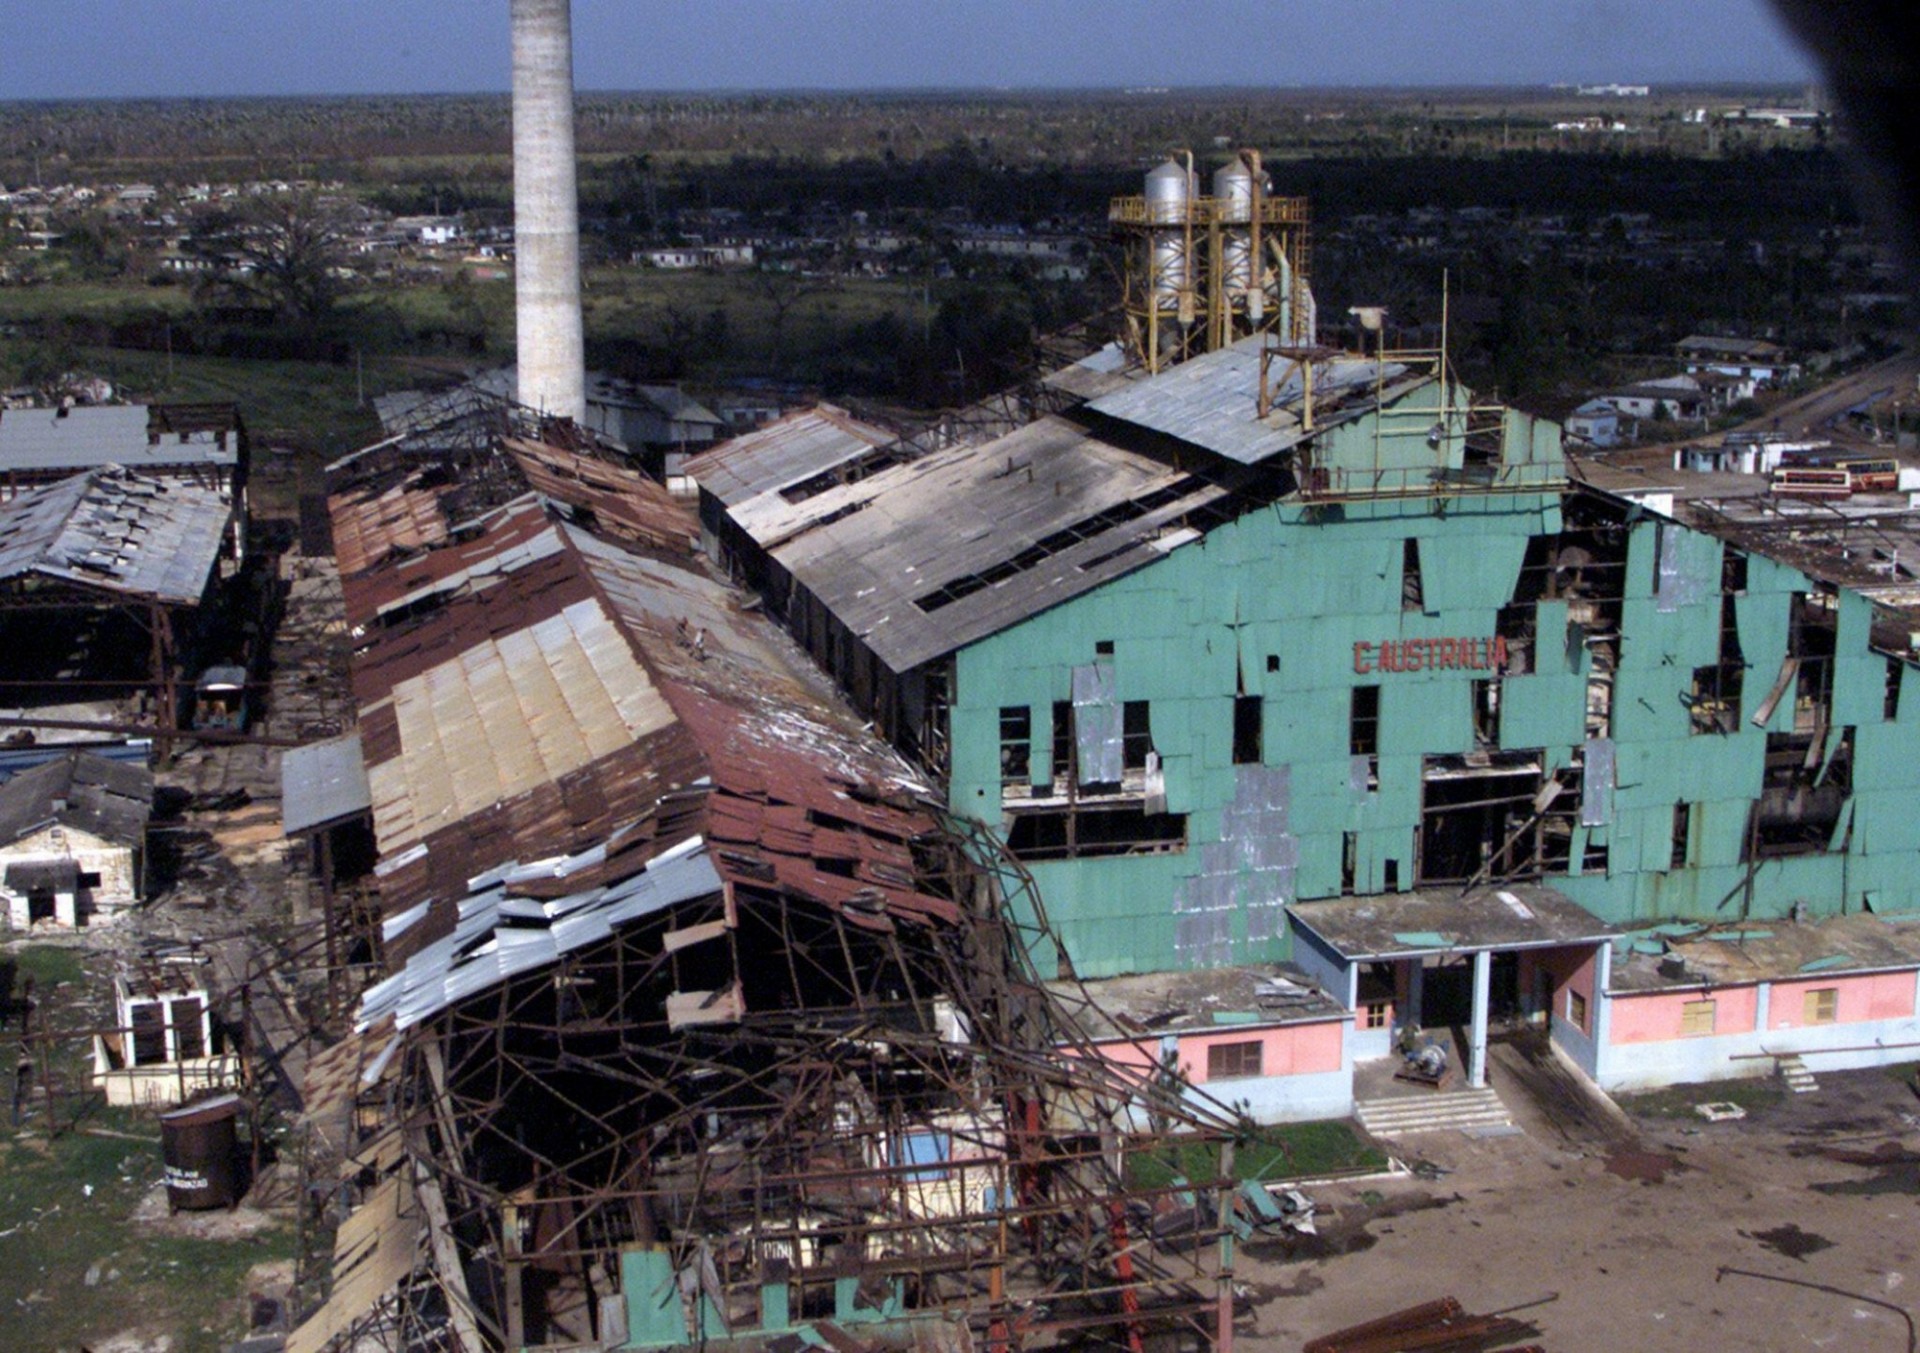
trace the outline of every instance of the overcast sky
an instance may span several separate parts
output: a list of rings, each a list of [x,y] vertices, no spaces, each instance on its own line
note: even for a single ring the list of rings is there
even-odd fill
[[[1199,85],[1539,84],[1558,81],[1806,80],[1811,69],[1762,0],[1015,0],[574,0],[578,84],[584,89],[650,90],[807,88],[1192,86]],[[0,99],[505,90],[509,81],[507,0],[0,0],[7,21],[0,45]]]

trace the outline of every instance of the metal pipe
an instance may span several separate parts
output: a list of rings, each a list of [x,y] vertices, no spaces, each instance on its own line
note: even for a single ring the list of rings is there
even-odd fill
[[[513,63],[513,116],[518,400],[522,404],[582,423],[585,419],[584,343],[580,280],[578,209],[570,0],[511,0]]]

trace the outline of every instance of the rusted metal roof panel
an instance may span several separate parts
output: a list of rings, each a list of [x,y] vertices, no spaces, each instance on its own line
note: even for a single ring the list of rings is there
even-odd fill
[[[330,503],[335,557],[343,577],[359,574],[398,553],[412,553],[445,541],[449,527],[434,492],[403,482],[377,492],[336,495]]]
[[[389,555],[384,561],[355,574],[342,570],[342,588],[348,623],[359,630],[386,615],[425,605],[436,597],[491,586],[503,576],[562,549],[557,528],[536,498],[529,495],[482,517],[470,527],[479,534],[407,557]]]
[[[508,439],[504,444],[534,492],[574,510],[572,515],[589,514],[591,524],[625,540],[647,545],[672,555],[691,555],[698,546],[698,523],[687,506],[674,498],[659,482],[594,457],[522,439]]]

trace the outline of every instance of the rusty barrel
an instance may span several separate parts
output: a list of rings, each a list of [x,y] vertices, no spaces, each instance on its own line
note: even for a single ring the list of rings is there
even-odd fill
[[[238,1095],[228,1094],[191,1103],[160,1116],[164,1176],[170,1210],[201,1210],[235,1206],[239,1200],[240,1170],[238,1144],[238,1119],[242,1103]]]

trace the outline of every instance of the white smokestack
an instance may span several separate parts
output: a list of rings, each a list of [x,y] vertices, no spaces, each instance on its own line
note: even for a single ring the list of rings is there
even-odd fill
[[[513,59],[513,110],[518,398],[524,404],[581,422],[585,419],[584,342],[581,304],[570,0],[511,0]]]

